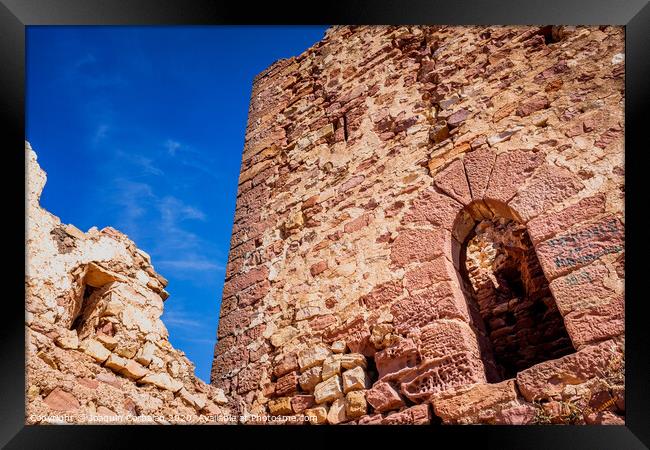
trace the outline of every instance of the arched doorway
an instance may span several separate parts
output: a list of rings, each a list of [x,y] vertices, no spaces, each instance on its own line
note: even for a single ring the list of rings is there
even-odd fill
[[[455,235],[460,238],[461,244],[453,249],[458,254],[452,255],[458,262],[459,276],[476,332],[488,382],[496,382],[515,377],[518,372],[541,362],[553,359],[575,352],[574,348],[537,257],[536,252],[525,225],[519,222],[508,206],[503,204],[489,212],[484,208],[476,208],[471,203],[458,214],[464,220],[457,220]],[[493,210],[502,211],[500,215],[493,214]]]

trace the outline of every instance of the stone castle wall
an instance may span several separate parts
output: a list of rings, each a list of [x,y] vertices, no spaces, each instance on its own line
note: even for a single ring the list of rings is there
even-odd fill
[[[224,390],[232,410],[239,413],[307,416],[319,423],[622,423],[624,419],[624,229],[624,35],[621,27],[345,27],[330,28],[322,40],[297,57],[276,62],[254,80],[211,382]]]
[[[196,378],[193,364],[169,343],[167,330],[160,319],[164,301],[170,296],[164,289],[168,281],[154,271],[149,256],[123,234],[109,227],[99,230],[94,227],[85,233],[74,226],[65,224],[40,206],[40,196],[46,180],[45,172],[38,165],[35,152],[26,143],[26,202],[27,216],[26,239],[26,424],[80,423],[84,424],[223,423],[229,420],[223,391]]]

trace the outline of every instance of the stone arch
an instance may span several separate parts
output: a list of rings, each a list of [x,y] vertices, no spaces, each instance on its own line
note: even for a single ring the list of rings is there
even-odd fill
[[[496,382],[515,377],[517,373],[543,361],[554,359],[576,352],[537,256],[535,247],[519,214],[506,204],[497,200],[491,200],[489,208],[482,200],[474,200],[457,213],[452,230],[453,242],[451,248],[457,279],[466,301],[471,322],[475,331],[487,381]]]
[[[420,353],[424,359],[446,356],[467,358],[467,377],[454,377],[439,383],[431,392],[450,386],[482,381],[497,382],[507,377],[511,378],[532,365],[575,352],[583,342],[576,342],[575,337],[579,335],[570,329],[567,309],[559,310],[548,283],[570,270],[555,268],[556,251],[547,244],[539,229],[532,233],[529,228],[531,222],[575,197],[584,187],[580,179],[566,169],[546,163],[545,152],[537,150],[511,150],[497,154],[493,149],[482,147],[454,160],[433,174],[433,185],[421,190],[401,219],[402,228],[391,246],[391,262],[393,267],[405,269],[404,284],[406,296],[394,302],[391,309],[397,333],[417,336]],[[500,273],[509,281],[510,289],[522,294],[533,293],[535,298],[546,299],[545,307],[530,311],[528,319],[542,328],[550,320],[562,343],[555,349],[546,341],[538,348],[534,345],[521,353],[529,355],[519,361],[514,357],[503,358],[503,348],[491,342],[489,318],[487,328],[471,284],[462,274],[467,243],[479,222],[496,219],[513,223],[528,234],[525,254],[538,259],[529,263],[536,270],[510,267],[510,273]],[[538,278],[539,289],[531,290],[522,280]],[[511,314],[501,318],[507,324],[519,319],[513,310]],[[540,350],[547,343],[547,349]]]
[[[429,191],[435,201],[429,205],[439,209],[429,221],[441,229],[444,245],[442,253],[453,262],[450,277],[455,281],[457,302],[463,297],[462,307],[468,308],[466,318],[475,334],[487,381],[494,382],[513,377],[519,372],[535,364],[574,352],[578,346],[565,325],[565,317],[558,308],[548,282],[558,274],[550,264],[548,254],[542,259],[538,258],[539,246],[543,247],[539,233],[530,236],[528,226],[532,219],[544,216],[547,211],[575,196],[585,187],[582,181],[566,169],[547,163],[545,152],[537,149],[528,150],[520,149],[498,153],[486,146],[465,154],[451,162],[434,175],[433,187]],[[468,243],[486,238],[476,236],[479,227],[493,229],[492,237],[503,241],[503,231],[518,244],[504,246],[504,242],[482,242],[502,249],[496,266],[478,267],[474,263],[474,274],[468,273],[467,257]]]

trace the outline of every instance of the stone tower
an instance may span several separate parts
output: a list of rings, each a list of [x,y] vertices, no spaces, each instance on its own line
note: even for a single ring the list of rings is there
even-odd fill
[[[225,391],[232,412],[251,415],[243,421],[258,421],[265,414],[320,423],[624,423],[624,315],[624,35],[621,27],[345,27],[330,28],[322,40],[297,57],[276,62],[254,79],[211,382]]]

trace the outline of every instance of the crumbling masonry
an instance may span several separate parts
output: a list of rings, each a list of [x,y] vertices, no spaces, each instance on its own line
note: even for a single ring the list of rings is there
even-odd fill
[[[26,143],[26,299],[26,424],[60,424],[64,423],[105,424],[223,423],[229,421],[224,392],[196,378],[193,364],[169,343],[167,330],[160,319],[164,301],[170,296],[164,289],[168,281],[154,271],[150,258],[123,234],[109,227],[99,230],[94,227],[84,233],[73,225],[66,225],[39,205],[40,196],[46,180],[45,173],[38,165],[35,152]]]
[[[265,415],[307,417],[311,423],[395,424],[400,423],[589,423],[619,424],[624,422],[624,36],[622,27],[363,27],[331,27],[322,41],[295,58],[277,61],[254,80],[211,382],[225,391],[229,408],[250,423]]]

